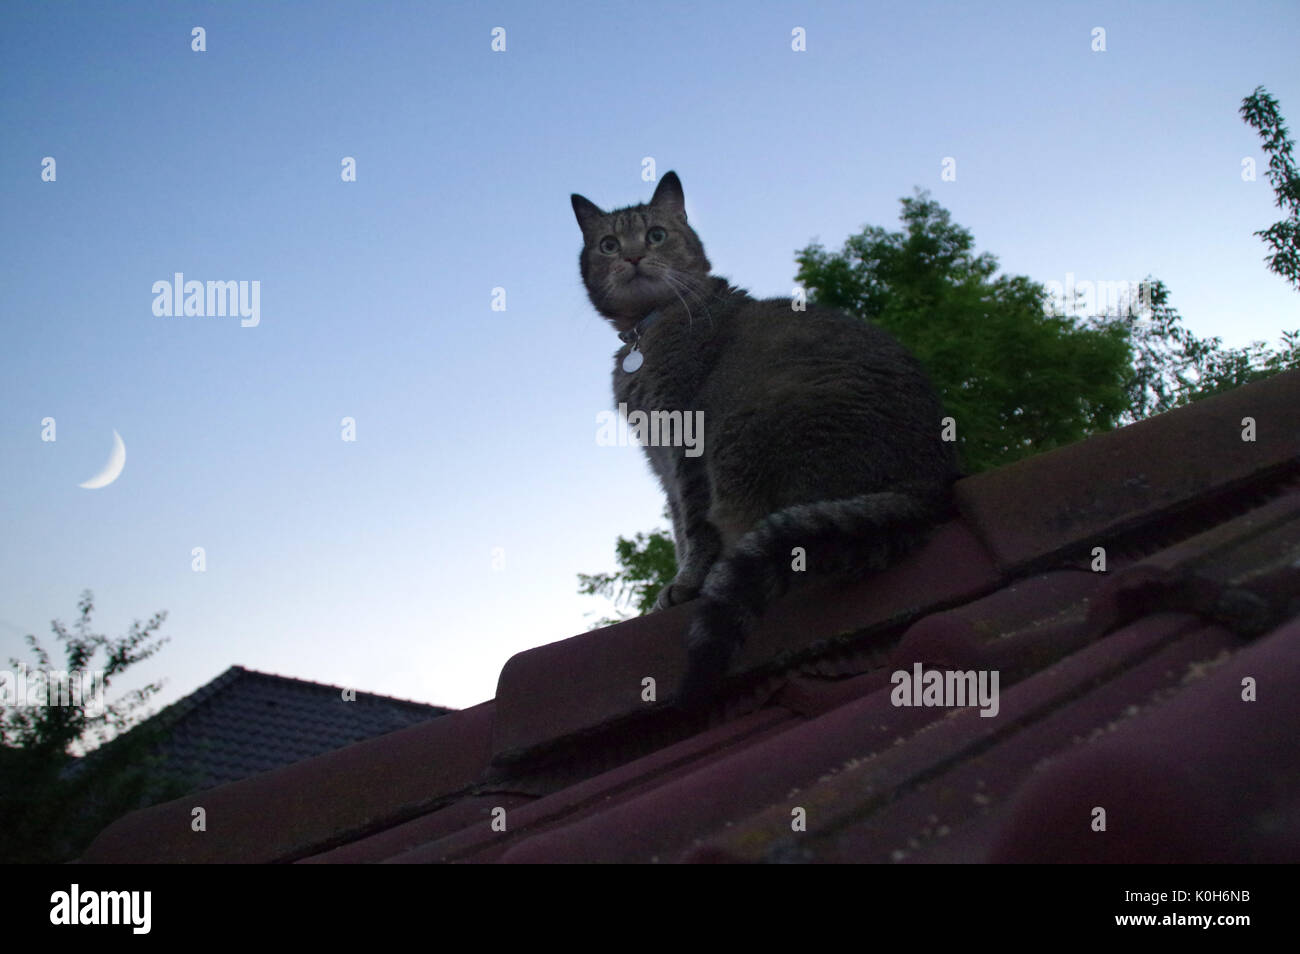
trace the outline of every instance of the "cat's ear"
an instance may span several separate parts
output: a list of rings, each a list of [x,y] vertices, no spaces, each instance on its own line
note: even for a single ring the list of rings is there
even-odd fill
[[[601,209],[589,200],[579,194],[571,194],[571,200],[574,212],[580,227],[585,233],[594,220],[605,215]]]
[[[660,208],[685,219],[684,195],[680,179],[674,171],[669,171],[662,176],[649,205]]]

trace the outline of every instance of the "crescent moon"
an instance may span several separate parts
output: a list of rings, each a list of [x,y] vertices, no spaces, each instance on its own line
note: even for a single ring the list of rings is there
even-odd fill
[[[114,482],[121,474],[125,466],[126,454],[124,443],[118,432],[113,430],[114,446],[106,464],[100,473],[94,477],[79,485],[82,489],[100,489]]]

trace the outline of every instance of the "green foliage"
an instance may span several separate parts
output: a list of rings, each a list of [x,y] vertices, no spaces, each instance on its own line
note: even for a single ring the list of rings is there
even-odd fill
[[[94,712],[92,705],[7,706],[0,722],[0,811],[5,821],[0,827],[0,860],[11,863],[56,863],[74,859],[107,824],[127,811],[181,794],[188,788],[184,780],[160,774],[152,749],[160,736],[148,726],[141,727],[78,759],[77,754],[92,741],[107,742],[110,737],[127,729],[138,717],[135,712],[161,689],[161,683],[151,683]],[[79,616],[71,634],[57,619],[51,624],[58,640],[65,644],[66,672],[100,669],[105,690],[116,676],[157,652],[168,639],[153,639],[167,615],[159,612],[146,624],[134,623],[128,635],[115,640],[90,631],[93,595],[87,590],[78,602]],[[49,655],[33,635],[26,637],[38,663],[32,670],[54,672]],[[16,675],[26,668],[17,658],[10,659]],[[94,658],[101,649],[105,653],[101,662]]]
[[[1169,303],[1169,290],[1160,280],[1147,278],[1150,317],[1131,307],[1106,320],[1124,327],[1134,350],[1133,368],[1127,384],[1128,406],[1120,421],[1124,425],[1289,369],[1300,368],[1300,330],[1281,333],[1281,350],[1274,352],[1259,340],[1241,348],[1226,348],[1219,336],[1201,340],[1181,325],[1181,315]]]
[[[797,252],[798,280],[813,301],[850,311],[889,330],[922,361],[941,395],[947,412],[956,419],[962,463],[973,473],[1074,441],[1114,426],[1127,406],[1126,384],[1130,369],[1130,348],[1124,328],[1117,323],[1090,323],[1073,317],[1048,313],[1046,289],[1022,276],[995,276],[998,261],[989,253],[975,255],[972,233],[951,222],[950,214],[925,193],[902,200],[902,232],[870,227],[848,239],[840,252],[830,253],[817,243]]]
[[[1286,218],[1268,228],[1254,233],[1264,239],[1271,249],[1265,260],[1269,268],[1300,290],[1300,177],[1292,157],[1294,142],[1290,139],[1276,99],[1261,86],[1243,100],[1239,111],[1245,121],[1259,132],[1263,141],[1262,147],[1269,156],[1268,176],[1275,193],[1275,205],[1289,213]]]
[[[660,590],[671,582],[677,572],[674,545],[670,534],[664,530],[656,530],[648,533],[639,533],[631,540],[620,536],[616,543],[616,559],[620,568],[616,573],[587,575],[579,574],[579,593],[586,595],[599,595],[611,600],[619,607],[630,607],[634,612],[629,614],[620,610],[620,618],[604,618],[598,621],[599,626],[610,625],[632,615],[640,615],[650,611]]]

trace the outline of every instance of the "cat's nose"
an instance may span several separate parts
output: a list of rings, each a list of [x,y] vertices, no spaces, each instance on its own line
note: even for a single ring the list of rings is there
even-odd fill
[[[641,261],[644,256],[640,256],[636,257],[625,257],[625,260],[635,266]]]

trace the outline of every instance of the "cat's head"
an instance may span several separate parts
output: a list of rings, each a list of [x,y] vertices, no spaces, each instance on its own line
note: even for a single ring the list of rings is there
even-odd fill
[[[711,267],[698,236],[687,223],[682,187],[678,175],[670,171],[662,177],[649,203],[605,212],[582,196],[574,193],[570,199],[585,242],[580,257],[580,272],[594,307],[620,330],[627,330],[652,310],[680,300],[689,304],[703,293]]]

